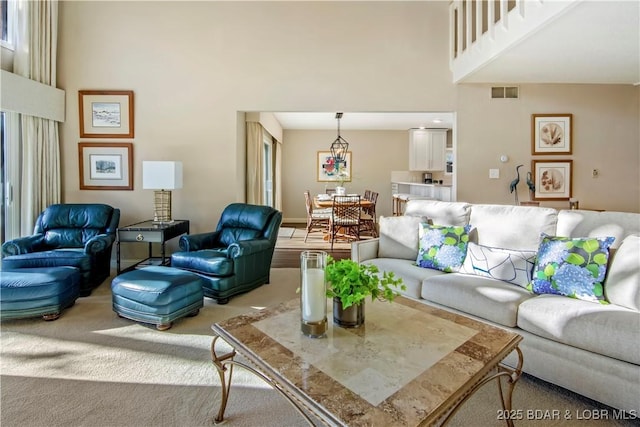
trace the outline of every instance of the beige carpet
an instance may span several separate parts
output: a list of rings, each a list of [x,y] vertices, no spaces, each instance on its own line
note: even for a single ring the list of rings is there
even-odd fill
[[[229,304],[221,306],[208,300],[198,316],[179,320],[169,331],[159,332],[154,328],[119,318],[112,312],[109,279],[89,297],[80,299],[55,322],[46,322],[36,319],[4,321],[1,326],[0,381],[1,396],[0,425],[9,427],[64,426],[150,426],[210,426],[217,411],[219,400],[219,380],[210,360],[211,324],[226,318],[296,297],[299,270],[295,269],[272,269],[272,283],[232,299]],[[226,426],[301,426],[306,424],[280,395],[247,372],[236,368],[226,418]],[[515,424],[521,426],[585,425],[585,421],[527,420],[527,410],[559,411],[563,418],[567,411],[574,417],[601,408],[592,402],[529,377],[523,377],[514,392],[514,408],[523,411],[524,420]],[[490,383],[466,403],[451,424],[455,426],[500,426],[505,424],[496,420],[499,406],[496,386]],[[612,425],[630,425],[608,421],[588,421],[589,426]]]

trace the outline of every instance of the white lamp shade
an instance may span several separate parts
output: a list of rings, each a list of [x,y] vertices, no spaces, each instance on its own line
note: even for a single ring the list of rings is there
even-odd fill
[[[182,162],[172,161],[143,161],[143,189],[155,189],[170,190],[182,188],[183,183]]]

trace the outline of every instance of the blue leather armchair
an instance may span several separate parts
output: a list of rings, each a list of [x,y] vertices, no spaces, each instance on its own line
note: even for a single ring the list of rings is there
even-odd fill
[[[234,203],[225,208],[215,231],[199,234],[181,236],[179,243],[181,251],[172,254],[171,266],[193,272],[204,278],[203,292],[206,297],[213,298],[220,304],[226,304],[231,296],[248,291],[269,282],[271,263],[278,232],[282,219],[281,212],[271,207],[239,203]]]
[[[78,268],[81,274],[80,296],[87,296],[110,275],[110,263],[112,247],[115,240],[120,217],[120,210],[104,204],[54,204],[45,209],[37,218],[33,235],[19,238],[5,242],[2,246],[2,270],[14,271],[24,268],[69,266]]]

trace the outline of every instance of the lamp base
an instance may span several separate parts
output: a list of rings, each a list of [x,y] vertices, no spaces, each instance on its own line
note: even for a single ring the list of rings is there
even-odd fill
[[[153,222],[159,224],[165,223],[169,223],[173,222],[171,215],[171,191],[163,190],[155,190],[154,193],[154,217]]]

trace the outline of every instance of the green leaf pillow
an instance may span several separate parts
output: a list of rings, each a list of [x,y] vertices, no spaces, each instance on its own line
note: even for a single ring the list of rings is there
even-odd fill
[[[574,238],[550,236],[543,233],[542,238],[534,266],[533,277],[528,289],[539,294],[556,294],[593,302],[598,302],[606,304],[603,287],[609,256],[609,248],[614,241],[615,237],[593,238]]]
[[[448,226],[432,225],[425,223],[421,223],[419,230],[419,249],[416,264],[421,267],[435,269],[447,272],[451,272],[458,271],[465,260],[469,238],[470,225],[462,226]]]

